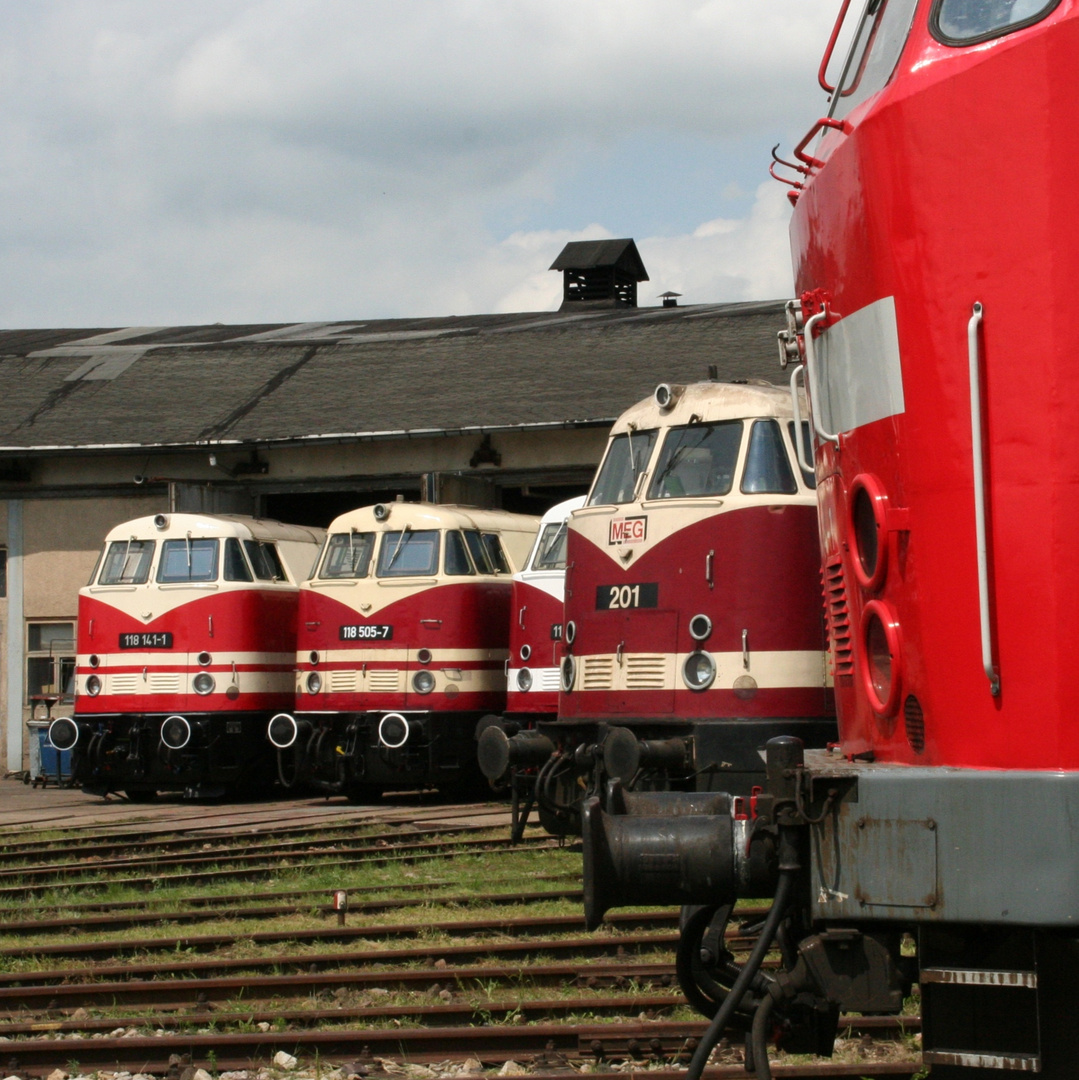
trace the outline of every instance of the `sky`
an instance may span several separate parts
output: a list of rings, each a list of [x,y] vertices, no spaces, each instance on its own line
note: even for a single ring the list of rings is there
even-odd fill
[[[0,328],[87,327],[354,320],[557,309],[562,276],[547,269],[568,240],[632,236],[651,278],[638,287],[642,307],[672,289],[688,303],[775,299],[792,293],[785,188],[767,176],[772,145],[788,151],[827,107],[815,76],[840,0],[0,0]]]

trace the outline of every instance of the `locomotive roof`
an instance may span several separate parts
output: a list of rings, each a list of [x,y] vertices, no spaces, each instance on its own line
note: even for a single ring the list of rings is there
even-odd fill
[[[337,517],[326,530],[331,533],[352,529],[359,531],[385,530],[396,531],[407,525],[414,529],[476,529],[490,531],[510,531],[534,533],[539,526],[539,518],[509,512],[455,505],[424,503],[389,502],[379,505],[385,507],[388,515],[380,520],[376,515],[376,506],[358,508]]]
[[[298,543],[322,544],[323,530],[286,524],[270,519],[262,519],[238,515],[216,515],[181,513],[137,517],[116,526],[106,535],[106,542],[133,538],[167,538],[184,537],[189,533],[210,537],[224,537],[233,536],[243,539],[286,541]],[[155,522],[160,518],[166,519],[162,528]]]
[[[630,407],[617,419],[612,428],[612,434],[632,430],[689,424],[693,418],[704,421],[757,417],[791,418],[793,413],[789,388],[760,381],[751,383],[698,382],[683,386],[669,384],[675,396],[674,404],[662,411],[656,402],[654,394]],[[803,399],[803,416],[808,416]]]
[[[0,452],[43,452],[86,449],[292,444],[389,438],[402,436],[610,425],[626,401],[650,392],[658,379],[692,382],[715,365],[720,378],[776,377],[775,332],[785,324],[780,300],[754,303],[318,323],[258,325],[0,331]]]

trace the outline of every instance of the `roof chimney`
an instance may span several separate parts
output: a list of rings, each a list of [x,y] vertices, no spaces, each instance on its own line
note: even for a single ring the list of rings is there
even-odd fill
[[[673,308],[678,306],[677,298],[683,294],[672,291],[667,291],[659,295],[659,298],[663,301],[662,306],[665,308]]]
[[[563,300],[560,310],[578,309],[583,305],[593,308],[637,307],[637,282],[650,280],[632,238],[610,240],[580,241],[568,243],[549,269],[563,271]]]

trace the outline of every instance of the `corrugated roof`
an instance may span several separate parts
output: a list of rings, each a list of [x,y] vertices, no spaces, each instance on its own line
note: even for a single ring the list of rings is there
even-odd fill
[[[0,450],[27,452],[67,448],[258,443],[331,438],[375,438],[392,435],[607,423],[661,381],[688,382],[707,377],[708,366],[715,363],[720,378],[779,378],[774,335],[783,324],[782,301],[760,303],[610,310],[562,315],[550,312],[442,318],[204,327],[0,331]]]

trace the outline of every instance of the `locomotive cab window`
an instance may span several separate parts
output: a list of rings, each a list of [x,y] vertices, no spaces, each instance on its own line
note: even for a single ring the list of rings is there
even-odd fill
[[[215,581],[217,577],[219,543],[218,539],[189,538],[164,541],[157,579],[158,583],[198,583]]]
[[[656,439],[657,431],[653,429],[644,432],[631,431],[615,436],[611,441],[588,500],[588,505],[620,504],[632,501],[639,478],[647,467]]]
[[[130,539],[126,541],[113,541],[109,544],[103,560],[103,566],[99,581],[99,585],[122,585],[143,584],[148,581],[155,547],[155,541]]]
[[[375,575],[380,578],[420,576],[433,576],[437,574],[440,548],[439,532],[435,530],[404,530],[383,533]]]
[[[931,28],[935,36],[945,44],[958,45],[971,44],[1008,33],[1039,21],[1058,5],[1059,0],[960,0],[937,0],[931,19]]]
[[[848,52],[836,91],[832,96],[829,116],[839,119],[884,87],[891,79],[910,32],[918,0],[869,0],[866,6]]]
[[[504,574],[510,572],[510,567],[499,537],[496,533],[482,533],[481,538],[488,561],[495,573]]]
[[[565,570],[567,561],[568,531],[567,522],[549,523],[544,528],[538,544],[532,566],[532,570]]]
[[[267,541],[245,540],[244,545],[256,578],[260,580],[268,580],[287,581],[287,577],[275,544]]]
[[[743,421],[735,420],[710,423],[699,423],[671,429],[666,436],[648,492],[649,499],[724,495],[731,491],[743,432]]]
[[[225,542],[223,576],[225,581],[235,581],[248,582],[252,581],[252,574],[245,561],[239,540],[235,538],[227,538]]]
[[[353,532],[336,534],[329,537],[325,554],[319,574],[320,579],[362,578],[368,575],[373,551],[375,534],[370,532],[363,533]]]
[[[470,554],[480,574],[494,574],[494,569],[490,562],[487,550],[480,534],[477,530],[465,530],[463,534]]]
[[[760,420],[752,424],[742,479],[740,487],[743,493],[763,494],[796,494],[797,486],[784,443],[780,426],[776,420]]]
[[[457,576],[474,575],[475,571],[466,548],[464,539],[460,531],[452,530],[447,532],[445,539],[446,545],[444,571],[447,576]]]

